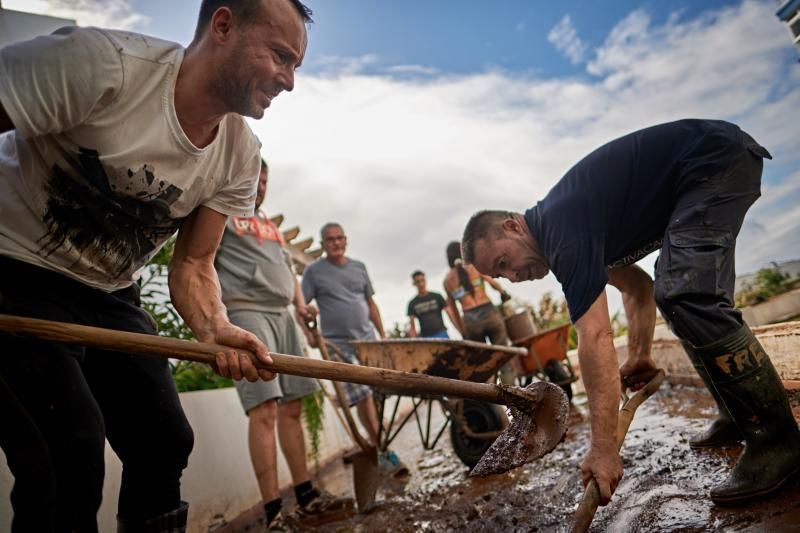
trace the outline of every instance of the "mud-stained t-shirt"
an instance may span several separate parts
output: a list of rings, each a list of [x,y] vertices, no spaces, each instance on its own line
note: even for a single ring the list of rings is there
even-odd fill
[[[225,230],[215,258],[215,264],[221,287],[223,302],[228,310],[246,310],[270,312],[279,312],[286,309],[293,300],[296,280],[292,267],[291,255],[279,230],[262,211],[258,210],[254,217],[229,217]]]
[[[442,313],[446,306],[444,298],[438,293],[430,291],[423,296],[416,295],[408,304],[407,315],[418,319],[420,324],[420,336],[424,337],[445,331],[446,327],[443,320]]]
[[[698,177],[711,176],[728,168],[742,144],[755,143],[734,124],[712,120],[686,119],[640,130],[615,140],[595,150],[571,168],[540,202],[525,213],[526,223],[539,244],[551,270],[562,286],[573,322],[578,321],[600,295],[608,282],[607,268],[632,264],[659,248],[678,195]]]
[[[0,135],[0,254],[63,273],[94,287],[112,291],[127,286],[138,277],[138,273],[195,208],[202,205],[226,215],[245,216],[253,215],[259,166],[259,144],[241,116],[229,114],[221,121],[214,142],[202,149],[195,147],[180,127],[174,104],[175,83],[185,50],[178,44],[128,32],[68,27],[48,35],[0,49],[0,100],[16,129]]]
[[[361,261],[350,259],[343,265],[337,265],[321,257],[304,270],[301,285],[306,302],[316,300],[320,313],[320,326],[322,335],[332,339],[357,340],[373,340],[376,336],[369,315],[368,298],[374,295],[374,291],[366,267]]]

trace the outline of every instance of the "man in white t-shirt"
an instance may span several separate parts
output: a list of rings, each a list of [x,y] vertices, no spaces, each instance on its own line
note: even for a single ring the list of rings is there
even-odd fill
[[[260,163],[259,144],[242,117],[260,118],[278,93],[294,88],[294,73],[305,53],[310,12],[299,0],[203,0],[195,38],[188,48],[143,35],[92,28],[69,28],[0,50],[0,312],[155,334],[146,314],[137,305],[135,285],[139,272],[171,235],[179,233],[168,275],[172,302],[199,340],[234,347],[216,357],[217,372],[235,379],[273,379],[274,374],[258,369],[234,348],[251,349],[263,363],[270,362],[267,347],[252,334],[229,323],[212,262],[228,216],[252,216]],[[193,435],[179,403],[166,361],[79,347],[1,337],[0,377],[15,395],[27,425],[24,432],[3,426],[0,441],[15,479],[13,531],[97,531],[96,516],[102,494],[104,437],[108,439],[123,463],[118,512],[120,531],[177,531],[185,528],[187,507],[180,497],[179,481],[193,444]]]

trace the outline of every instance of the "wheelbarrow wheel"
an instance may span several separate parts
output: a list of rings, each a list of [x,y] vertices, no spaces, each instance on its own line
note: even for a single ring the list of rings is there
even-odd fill
[[[544,370],[550,382],[559,385],[565,392],[569,400],[571,401],[573,394],[571,383],[571,376],[564,364],[555,359],[551,359],[545,366]]]
[[[465,399],[463,403],[463,420],[472,433],[498,432],[504,428],[504,417],[498,406],[480,401]],[[452,445],[456,454],[465,465],[471,468],[475,466],[494,441],[494,438],[477,438],[467,435],[457,416],[452,418],[450,433]]]

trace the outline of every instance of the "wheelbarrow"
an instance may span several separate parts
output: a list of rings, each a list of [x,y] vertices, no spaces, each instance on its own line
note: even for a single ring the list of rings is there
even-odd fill
[[[382,450],[386,450],[413,416],[424,450],[433,449],[448,426],[453,449],[461,461],[472,469],[509,423],[504,410],[496,405],[472,399],[454,399],[443,395],[411,393],[380,387],[376,391],[378,418],[383,422],[379,429],[379,445]],[[372,367],[482,383],[493,382],[499,369],[514,357],[526,355],[528,350],[462,340],[426,339],[398,339],[375,341],[352,341],[362,365]],[[433,406],[437,402],[445,415],[445,420],[432,427]],[[412,409],[401,417],[397,416],[402,397],[411,399]],[[387,417],[387,402],[391,412]]]
[[[512,344],[526,349],[526,353],[518,358],[517,362],[520,373],[520,385],[528,385],[534,377],[544,381],[549,381],[560,386],[571,401],[573,393],[571,384],[578,380],[567,356],[570,323],[541,332],[529,335],[512,341]]]

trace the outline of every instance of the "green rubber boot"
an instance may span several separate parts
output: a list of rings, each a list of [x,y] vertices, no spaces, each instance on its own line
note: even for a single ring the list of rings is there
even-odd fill
[[[701,362],[720,398],[745,439],[745,448],[726,481],[711,490],[711,499],[716,505],[735,506],[774,494],[789,480],[800,473],[800,431],[792,413],[785,390],[775,369],[763,348],[745,324],[739,331],[713,344],[693,349],[695,354]]]

